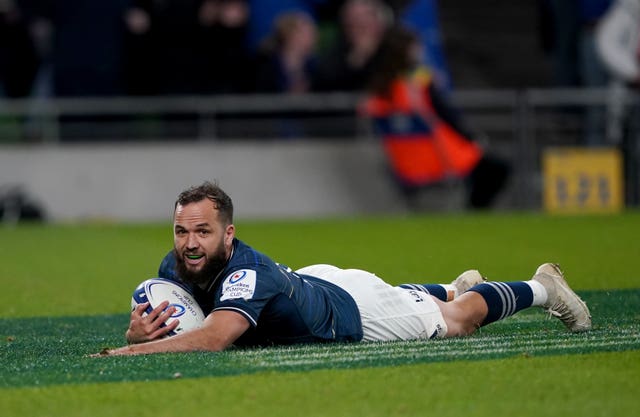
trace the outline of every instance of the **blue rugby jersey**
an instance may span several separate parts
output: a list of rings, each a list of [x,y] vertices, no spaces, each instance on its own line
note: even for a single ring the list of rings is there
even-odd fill
[[[303,343],[323,341],[360,341],[363,336],[360,315],[354,300],[347,292],[333,284],[315,277],[295,273],[288,268],[275,262],[265,255],[253,249],[238,239],[233,239],[234,250],[231,258],[224,269],[206,291],[196,286],[190,286],[196,299],[206,314],[218,310],[231,310],[243,315],[249,322],[252,327],[233,344],[243,346]],[[175,270],[176,261],[172,251],[163,260],[159,269],[159,277],[180,281]]]

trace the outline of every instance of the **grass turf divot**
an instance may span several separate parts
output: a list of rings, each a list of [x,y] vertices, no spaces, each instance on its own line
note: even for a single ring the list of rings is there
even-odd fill
[[[247,374],[265,371],[300,371],[331,368],[356,368],[464,360],[481,360],[519,356],[538,356],[636,350],[640,350],[640,290],[593,292],[581,294],[591,308],[594,319],[594,330],[579,334],[568,333],[558,320],[546,318],[540,310],[528,310],[506,320],[484,328],[472,337],[426,341],[311,345],[254,349],[239,349],[216,353],[167,354],[131,357],[90,358],[86,356],[103,348],[122,344],[127,315],[54,318],[0,319],[0,335],[3,341],[0,351],[0,361],[5,365],[0,372],[0,387],[35,386],[117,381],[129,381]]]

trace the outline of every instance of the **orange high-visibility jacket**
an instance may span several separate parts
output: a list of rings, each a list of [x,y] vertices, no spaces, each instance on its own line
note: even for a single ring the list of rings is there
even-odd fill
[[[427,185],[451,177],[462,178],[468,175],[482,157],[482,150],[476,143],[468,139],[438,117],[431,100],[428,83],[419,83],[412,78],[397,79],[392,85],[389,96],[371,96],[364,102],[363,111],[375,121],[376,128],[381,137],[384,149],[394,173],[403,184],[411,186]]]

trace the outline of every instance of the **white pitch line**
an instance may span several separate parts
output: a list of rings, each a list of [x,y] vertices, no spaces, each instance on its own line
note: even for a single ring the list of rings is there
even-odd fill
[[[435,341],[414,341],[402,342],[349,344],[341,345],[338,352],[335,345],[329,345],[325,348],[319,346],[279,348],[271,349],[239,351],[235,352],[244,363],[253,362],[255,366],[268,369],[290,366],[345,364],[381,359],[404,360],[422,360],[444,356],[455,357],[476,358],[494,354],[516,354],[525,351],[532,354],[559,350],[569,352],[579,351],[585,348],[594,349],[613,347],[637,347],[640,342],[640,331],[633,329],[622,329],[616,335],[604,332],[577,335],[569,334],[561,338],[543,339],[531,338],[523,339],[522,335],[509,337],[498,335],[478,338],[456,339],[447,339]]]
[[[515,344],[519,346],[528,346],[533,345],[538,346],[547,344],[553,346],[557,346],[559,342],[571,342],[571,346],[592,344],[599,341],[624,340],[635,340],[640,342],[640,331],[623,329],[616,334],[600,332],[600,334],[586,333],[577,335],[569,333],[565,336],[555,337],[548,339],[538,339],[538,334],[532,336],[536,337],[525,338],[521,335],[498,335],[430,341],[429,340],[377,343],[379,342],[349,344],[339,345],[340,353],[361,352],[372,351],[384,354],[398,350],[409,349],[422,349],[430,351],[449,351],[453,345],[462,345],[473,348],[481,349],[497,345],[510,345]],[[270,348],[266,349],[235,351],[238,355],[248,359],[252,357],[263,359],[268,356],[279,357],[283,355],[305,355],[307,350],[311,350],[310,354],[325,354],[331,356],[336,354],[336,345],[328,345],[324,349],[319,345],[305,347]]]

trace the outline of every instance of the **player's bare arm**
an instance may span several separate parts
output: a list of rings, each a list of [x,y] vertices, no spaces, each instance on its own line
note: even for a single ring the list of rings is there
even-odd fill
[[[103,352],[102,355],[129,355],[171,352],[212,351],[220,351],[226,349],[248,329],[250,325],[246,318],[240,314],[232,311],[220,310],[207,315],[202,327],[168,338],[153,341],[145,343],[135,344]]]

